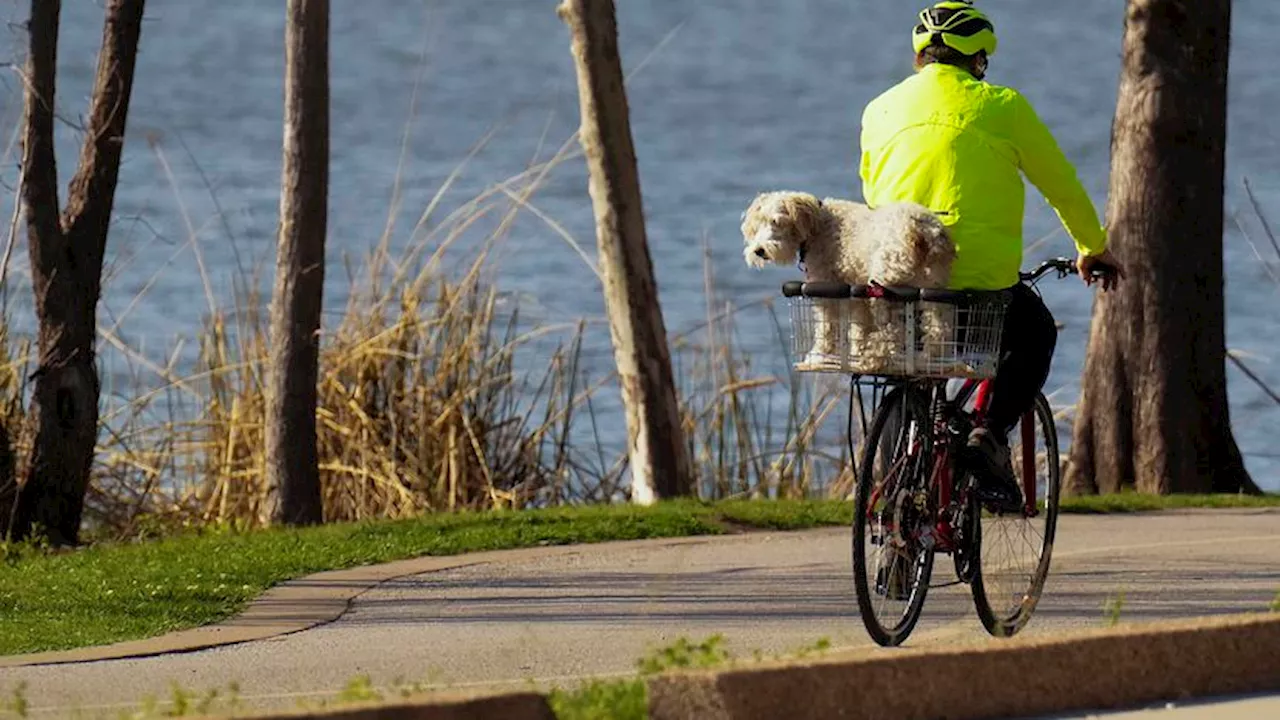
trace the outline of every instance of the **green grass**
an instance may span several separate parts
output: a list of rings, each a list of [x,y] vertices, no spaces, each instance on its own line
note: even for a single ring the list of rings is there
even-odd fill
[[[1123,513],[1186,509],[1261,508],[1270,507],[1280,507],[1280,494],[1254,496],[1231,494],[1196,494],[1163,496],[1129,492],[1115,494],[1063,498],[1060,509],[1065,513],[1090,514]]]
[[[439,556],[489,550],[647,538],[722,534],[738,527],[781,530],[847,525],[851,518],[851,503],[836,501],[728,501],[709,504],[683,500],[646,508],[630,506],[591,506],[532,511],[442,514],[411,520],[337,524],[313,528],[243,532],[204,530],[154,541],[99,545],[67,553],[46,554],[28,547],[4,547],[0,575],[0,655],[73,648],[147,637],[218,621],[235,614],[260,593],[279,582],[316,572],[378,563],[419,556]],[[1062,510],[1069,513],[1135,512],[1174,508],[1280,506],[1280,497],[1204,496],[1153,497],[1132,494],[1064,499]]]
[[[635,676],[607,679],[591,678],[570,689],[556,687],[544,693],[558,720],[643,720],[648,717],[647,677],[674,669],[723,667],[736,661],[726,648],[723,636],[717,634],[695,643],[681,636],[673,644],[652,650],[637,662]],[[173,682],[167,697],[148,696],[116,715],[116,719],[143,720],[164,717],[208,716],[219,717],[239,712],[254,712],[242,703],[237,683],[199,693]],[[400,701],[420,702],[449,687],[417,682],[406,683],[398,679],[388,686],[377,686],[367,674],[350,677],[343,689],[326,698],[299,700],[299,710],[341,709],[356,704],[375,706]],[[26,717],[27,706],[24,683],[19,683],[1,712]],[[830,641],[824,638],[811,645],[799,649],[795,654],[801,656],[829,649]],[[91,717],[78,712],[77,717]]]
[[[700,503],[689,501],[660,504],[649,509],[632,506],[594,506],[532,511],[443,514],[405,521],[338,524],[312,528],[247,532],[207,531],[142,543],[96,546],[72,552],[47,555],[28,548],[6,548],[4,564],[0,564],[0,655],[79,647],[145,637],[225,619],[272,585],[307,574],[419,556],[439,556],[489,550],[647,538],[709,535],[727,532],[732,525],[784,529],[796,529],[848,522],[848,504],[788,501]]]
[[[724,637],[717,634],[696,643],[682,637],[672,644],[654,651],[637,662],[638,676],[634,678],[611,680],[593,680],[573,690],[556,689],[548,694],[548,701],[558,720],[645,720],[648,716],[648,704],[646,678],[672,669],[707,668],[719,667],[731,662],[733,658],[724,646]]]
[[[548,694],[548,701],[558,720],[646,720],[648,714],[646,685],[643,679],[614,680],[594,680],[573,691],[555,690]]]

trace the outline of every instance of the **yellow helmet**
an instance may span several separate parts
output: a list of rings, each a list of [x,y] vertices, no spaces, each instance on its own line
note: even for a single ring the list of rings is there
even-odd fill
[[[997,42],[993,24],[985,15],[973,7],[973,0],[949,0],[937,3],[919,13],[919,22],[913,30],[913,46],[916,54],[937,40],[964,55],[976,55],[980,50],[991,56],[996,52]]]

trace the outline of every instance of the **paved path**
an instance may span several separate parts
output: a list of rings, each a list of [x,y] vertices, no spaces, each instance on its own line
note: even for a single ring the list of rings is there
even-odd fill
[[[515,552],[511,559],[392,581],[361,595],[338,621],[300,633],[204,651],[149,658],[0,670],[0,695],[24,681],[32,715],[69,715],[74,709],[111,711],[146,695],[167,696],[171,681],[196,691],[238,683],[242,697],[258,706],[286,706],[336,691],[361,673],[379,685],[405,680],[463,687],[562,683],[579,676],[630,672],[637,658],[682,636],[697,640],[721,632],[734,654],[790,652],[827,637],[836,648],[865,647],[868,652],[891,652],[871,647],[856,613],[849,568],[849,535],[843,528],[790,534],[758,534],[580,547],[532,558]],[[1107,598],[1124,591],[1123,621],[1134,622],[1261,610],[1280,592],[1280,510],[1188,512],[1121,516],[1064,516],[1060,523],[1051,579],[1028,634],[1102,625]],[[973,613],[965,587],[931,591],[922,622],[908,644],[930,646],[989,642]],[[949,564],[939,563],[935,581],[948,580]]]

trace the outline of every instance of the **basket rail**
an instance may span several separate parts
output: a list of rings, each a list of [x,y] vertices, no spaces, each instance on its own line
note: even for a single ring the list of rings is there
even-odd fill
[[[1008,290],[987,291],[936,289],[879,285],[874,283],[855,285],[825,281],[790,281],[783,284],[782,293],[786,298],[841,299],[881,299],[893,302],[927,302],[959,306],[967,306],[977,304],[1006,303],[1013,294]]]
[[[997,368],[1004,315],[1012,295],[1009,291],[964,291],[820,282],[792,282],[783,285],[783,294],[790,300],[793,364],[795,371],[897,377],[940,378],[992,378]]]

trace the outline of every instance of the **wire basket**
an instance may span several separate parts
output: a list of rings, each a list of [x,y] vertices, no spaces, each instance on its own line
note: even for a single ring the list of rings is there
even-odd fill
[[[1001,335],[1008,299],[983,299],[960,305],[936,302],[875,299],[822,299],[794,296],[791,301],[792,352],[796,371],[903,377],[956,378],[993,378],[998,365]]]

